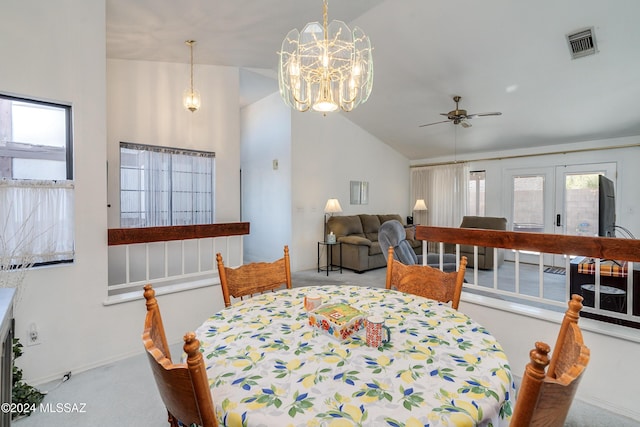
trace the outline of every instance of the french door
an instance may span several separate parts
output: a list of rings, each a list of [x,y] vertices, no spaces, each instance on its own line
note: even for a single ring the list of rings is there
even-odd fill
[[[556,234],[593,236],[598,233],[598,175],[602,174],[615,181],[616,163],[598,163],[596,164],[566,165],[548,167],[507,169],[504,182],[509,184],[507,199],[508,223],[512,231],[533,232]],[[545,255],[544,265],[565,267],[565,258],[561,255]],[[521,252],[520,261],[538,263],[539,256],[537,253]],[[514,254],[506,254],[507,259],[513,259]]]

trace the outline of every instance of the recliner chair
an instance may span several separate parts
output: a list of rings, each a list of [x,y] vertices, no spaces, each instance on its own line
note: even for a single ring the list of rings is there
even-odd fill
[[[421,265],[423,262],[422,255],[417,255],[407,240],[405,227],[398,220],[390,220],[383,223],[379,228],[378,239],[381,248],[385,258],[388,262],[388,248],[391,246],[394,250],[394,258],[403,264],[408,265]],[[456,271],[456,254],[446,253],[443,256],[443,271],[447,272]],[[432,267],[439,268],[439,254],[427,254],[427,265]]]

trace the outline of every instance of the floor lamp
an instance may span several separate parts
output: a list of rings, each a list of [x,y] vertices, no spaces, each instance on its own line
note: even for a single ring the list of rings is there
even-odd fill
[[[342,212],[342,210],[338,199],[328,199],[324,209],[324,238],[325,242],[328,242],[327,231],[327,213],[331,217],[334,213],[338,213]],[[329,242],[334,244],[335,242]]]

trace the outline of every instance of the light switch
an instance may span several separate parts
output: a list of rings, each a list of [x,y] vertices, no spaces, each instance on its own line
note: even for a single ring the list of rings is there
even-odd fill
[[[277,170],[278,168],[278,159],[274,159],[273,162],[273,170]]]

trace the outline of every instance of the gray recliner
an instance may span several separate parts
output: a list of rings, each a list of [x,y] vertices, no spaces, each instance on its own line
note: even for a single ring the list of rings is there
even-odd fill
[[[416,254],[406,239],[406,231],[403,225],[398,220],[391,220],[385,222],[380,226],[378,234],[378,240],[386,261],[388,256],[388,249],[391,245],[394,249],[394,258],[406,265],[412,265],[420,263],[421,259]]]
[[[394,258],[406,265],[417,265],[423,264],[422,255],[417,255],[409,243],[406,239],[406,231],[402,223],[396,220],[391,220],[383,223],[380,227],[378,235],[378,240],[386,261],[387,259],[389,246],[394,247]],[[455,254],[447,253],[443,255],[443,271],[447,272],[452,271],[456,271],[456,259]],[[427,254],[427,265],[432,267],[439,268],[439,254]]]

